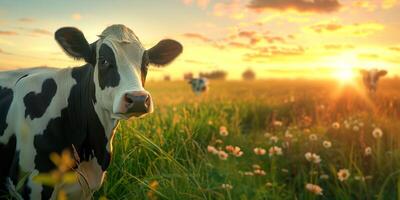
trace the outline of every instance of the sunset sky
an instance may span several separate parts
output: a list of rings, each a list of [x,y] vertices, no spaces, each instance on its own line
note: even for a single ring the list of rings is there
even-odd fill
[[[112,24],[124,24],[132,29],[138,36],[146,48],[150,48],[160,40],[166,38],[172,38],[182,42],[185,51],[175,62],[166,68],[160,69],[153,68],[149,79],[156,79],[168,74],[175,79],[181,79],[184,72],[204,72],[216,70],[228,71],[230,79],[239,79],[243,71],[249,68],[257,72],[258,78],[321,78],[334,76],[341,72],[363,68],[386,68],[391,76],[400,74],[400,1],[396,0],[236,0],[228,1],[206,0],[154,0],[138,1],[118,0],[112,1],[92,0],[3,0],[0,3],[0,66],[2,70],[45,65],[57,67],[77,66],[83,64],[66,56],[54,40],[53,33],[62,26],[74,26],[82,30],[89,42],[95,41],[104,28]]]

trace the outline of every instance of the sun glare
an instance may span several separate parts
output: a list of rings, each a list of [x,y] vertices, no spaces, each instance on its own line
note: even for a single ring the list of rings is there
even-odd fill
[[[342,69],[334,73],[334,75],[335,79],[336,79],[343,84],[348,84],[353,82],[355,78],[355,74],[354,74],[353,70],[349,69]]]

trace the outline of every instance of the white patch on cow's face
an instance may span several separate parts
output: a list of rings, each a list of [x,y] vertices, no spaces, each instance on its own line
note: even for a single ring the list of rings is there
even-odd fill
[[[127,111],[125,104],[126,99],[125,96],[129,93],[139,92],[149,94],[143,87],[141,80],[141,71],[142,57],[145,51],[145,50],[134,34],[128,30],[123,34],[128,34],[128,36],[124,35],[125,39],[121,41],[120,37],[116,37],[112,32],[105,36],[97,42],[97,50],[96,48],[97,61],[94,74],[94,80],[96,87],[96,99],[103,109],[107,110],[111,113],[112,117],[117,119],[128,118],[131,116]],[[101,45],[106,45],[112,49],[114,55],[116,67],[119,79],[118,85],[108,86],[104,88],[100,88],[101,74],[99,73],[100,61],[99,56]],[[149,114],[153,109],[151,98],[150,99]],[[118,35],[122,33],[114,33]]]

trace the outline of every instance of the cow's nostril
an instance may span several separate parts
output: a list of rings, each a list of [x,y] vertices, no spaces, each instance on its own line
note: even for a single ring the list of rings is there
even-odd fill
[[[125,99],[126,103],[131,104],[133,103],[133,96],[129,94],[125,94]]]
[[[143,93],[139,93],[131,92],[133,93],[128,93],[124,95],[124,98],[126,105],[127,110],[126,113],[131,113],[142,114],[146,113],[150,111],[151,103],[151,98],[149,94]]]
[[[145,100],[145,106],[147,110],[150,106],[150,101],[151,103],[150,98],[150,97],[148,94]]]

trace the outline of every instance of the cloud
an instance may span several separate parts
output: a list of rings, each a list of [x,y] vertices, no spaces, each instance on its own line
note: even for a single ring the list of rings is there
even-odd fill
[[[358,54],[358,55],[357,57],[361,59],[377,59],[381,57],[377,54],[371,53],[365,53],[363,54]]]
[[[383,9],[389,9],[393,7],[400,2],[397,0],[383,0],[382,3],[382,5],[381,5]]]
[[[249,43],[253,45],[258,43],[262,38],[259,34],[254,31],[240,31],[237,36],[243,38],[245,38],[249,40]],[[234,36],[233,38],[235,38]]]
[[[249,9],[253,9],[258,11],[266,9],[285,10],[295,10],[301,12],[311,12],[320,13],[337,11],[341,6],[340,2],[337,0],[251,0],[251,1],[248,5]]]
[[[358,0],[353,2],[353,7],[360,8],[364,9],[368,11],[374,11],[379,8],[387,10],[388,9],[390,9],[399,4],[400,2],[399,0],[382,0],[378,1],[364,0]]]
[[[184,61],[184,62],[192,64],[202,65],[206,65],[211,64],[203,61],[191,59],[187,59],[185,60]]]
[[[13,54],[5,51],[1,49],[0,50],[0,54],[7,55],[13,55]]]
[[[6,36],[18,35],[18,33],[14,31],[1,31],[0,29],[0,35],[8,35]]]
[[[214,5],[213,10],[213,14],[216,16],[222,17],[223,16],[227,16],[236,19],[241,19],[245,17],[246,17],[246,10],[242,4],[240,0],[231,0],[233,1],[225,2],[219,2]]]
[[[20,22],[27,23],[31,23],[37,21],[35,19],[31,18],[19,18],[18,21]]]
[[[243,60],[248,61],[261,60],[275,57],[279,57],[298,56],[302,55],[306,52],[304,48],[300,46],[294,47],[286,47],[268,46],[270,47],[258,48],[256,52],[248,53],[244,55]]]
[[[376,23],[370,22],[372,23],[356,23],[348,25],[344,25],[333,22],[329,22],[327,23],[323,23],[311,25],[311,26],[307,28],[313,31],[313,32],[320,33],[338,33],[338,32],[346,34],[351,34],[355,35],[364,36],[369,35],[382,30],[384,29],[384,25],[382,24]]]
[[[229,41],[228,46],[236,48],[240,48],[249,49],[252,47],[250,44],[238,42],[230,42]]]
[[[324,48],[327,50],[337,50],[352,49],[354,48],[354,46],[349,44],[327,44],[323,46],[325,47]]]
[[[207,8],[208,4],[209,4],[210,0],[197,0],[197,4],[199,7],[204,9]]]
[[[278,42],[283,43],[285,43],[285,39],[283,37],[277,36],[265,36],[264,38],[267,42],[272,43]]]
[[[285,43],[285,39],[283,37],[277,36],[272,36],[268,34],[270,33],[264,33],[264,35],[262,35],[254,31],[240,31],[238,34],[239,37],[246,38],[249,40],[250,44],[254,45],[263,40],[269,43]]]
[[[295,69],[291,68],[287,69],[281,68],[271,68],[265,69],[265,71],[274,73],[291,74],[307,74],[316,72],[314,71],[323,72],[331,72],[335,70],[333,69],[332,69],[321,67],[306,68],[302,67],[304,68],[297,68]]]
[[[336,31],[342,28],[343,28],[343,26],[339,24],[331,23],[327,23],[329,24],[322,24],[312,25],[310,28],[316,32],[319,33],[323,32]]]
[[[27,34],[27,35],[32,36],[49,36],[53,35],[53,33],[45,29],[39,28],[33,28],[19,27],[15,27],[20,30],[21,30]]]
[[[207,8],[210,2],[210,0],[182,0],[183,4],[187,5],[191,5],[194,1],[196,2],[197,6],[203,9]]]
[[[243,37],[250,38],[255,36],[256,34],[256,32],[254,31],[240,31],[238,34],[238,36]]]
[[[389,47],[389,50],[396,51],[396,52],[400,52],[400,47]]]
[[[197,33],[186,33],[182,35],[185,37],[191,39],[195,39],[200,40],[204,42],[210,42],[211,40],[211,39],[207,37]]]
[[[36,28],[37,29],[33,29],[32,28],[31,33],[41,35],[52,35],[52,32],[48,31],[48,30]]]
[[[80,13],[74,13],[71,15],[72,19],[77,20],[81,20],[82,17]]]
[[[26,34],[26,35],[35,37],[38,36],[49,36],[53,35],[53,33],[45,29],[39,28],[28,28],[20,26],[21,27],[15,27],[16,29],[21,30]]]
[[[192,0],[182,0],[182,1],[185,5],[189,5],[194,1]]]

